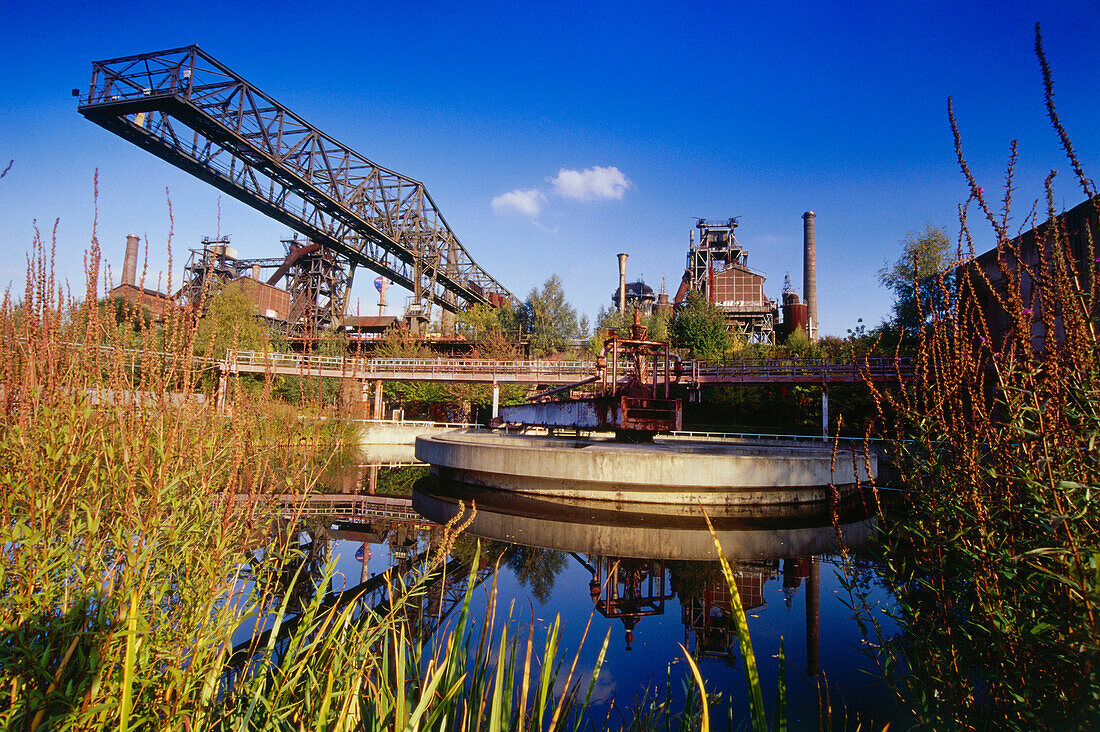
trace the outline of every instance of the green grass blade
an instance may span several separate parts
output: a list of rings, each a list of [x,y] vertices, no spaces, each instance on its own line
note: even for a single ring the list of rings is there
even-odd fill
[[[501,728],[501,716],[504,692],[505,652],[507,641],[507,627],[502,629],[498,653],[493,688],[493,692],[490,710],[489,728],[490,732],[498,732]]]
[[[780,640],[776,703],[775,710],[775,718],[774,725],[776,732],[787,732],[788,728],[787,707],[787,698],[785,664],[785,656],[784,641],[781,636]]]
[[[746,617],[732,570],[722,550],[721,545],[709,517],[704,510],[704,516],[716,548],[722,571],[730,592],[733,618],[744,663],[749,694],[751,726],[755,732],[765,732],[768,728],[760,680]]]
[[[611,628],[609,627],[593,669],[589,685],[581,711],[582,712],[588,709],[594,689],[596,685],[600,671],[604,662],[609,643],[611,632]],[[580,722],[578,714],[578,720],[574,728],[578,730]]]
[[[132,708],[132,684],[133,684],[136,659],[137,631],[137,622],[139,598],[138,590],[131,591],[129,611],[127,622],[127,636],[123,674],[122,695],[119,712],[119,732],[125,732],[129,726],[129,719]]]
[[[684,645],[680,643],[680,646],[688,663],[701,698],[701,719],[700,730],[705,731],[709,731],[709,710],[706,689],[701,674],[695,661]]]

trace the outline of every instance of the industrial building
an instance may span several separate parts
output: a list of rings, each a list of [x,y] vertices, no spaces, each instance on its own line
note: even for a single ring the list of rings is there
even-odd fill
[[[307,240],[290,239],[282,241],[286,254],[282,258],[242,259],[226,237],[204,238],[200,248],[192,249],[185,270],[184,284],[179,294],[183,302],[199,306],[215,287],[226,282],[237,282],[254,301],[258,314],[291,337],[309,337],[326,329],[338,326],[344,315],[351,281],[350,268],[346,259],[334,251]]]
[[[109,295],[111,299],[119,298],[142,310],[147,310],[154,321],[162,321],[173,306],[173,299],[164,293],[137,285],[137,264],[140,242],[140,238],[135,235],[128,235],[127,240],[121,280],[120,284],[110,290]]]
[[[1097,258],[1100,241],[1100,196],[1081,203],[1068,211],[1025,232],[1011,241],[1002,249],[995,248],[976,257],[972,265],[979,267],[992,289],[982,283],[978,291],[979,303],[993,343],[999,348],[1011,332],[1016,314],[1008,312],[1002,303],[1012,301],[1006,297],[1011,287],[1011,281],[1017,278],[1024,312],[1030,320],[1032,345],[1036,352],[1043,352],[1046,330],[1043,320],[1043,305],[1035,288],[1031,272],[1051,272],[1055,261],[1063,256],[1070,260],[1076,278],[1081,287],[1087,288],[1096,271],[1096,263],[1088,260]],[[1052,251],[1055,242],[1050,226],[1057,226],[1067,247],[1065,253]],[[1061,313],[1054,313],[1055,340],[1061,340],[1064,336],[1061,330]],[[1092,318],[1100,315],[1094,311]]]
[[[773,343],[775,339],[775,323],[778,313],[778,305],[764,294],[765,274],[748,267],[748,253],[738,243],[734,233],[740,221],[735,217],[719,221],[697,220],[698,242],[693,231],[689,234],[689,246],[686,269],[674,301],[677,305],[685,301],[689,291],[699,292],[724,314],[729,329],[751,343]]]
[[[652,288],[642,280],[625,284],[625,296],[621,298],[622,289],[617,288],[612,296],[612,302],[617,308],[620,299],[624,299],[626,309],[636,310],[646,317],[650,316],[656,307],[658,299]]]

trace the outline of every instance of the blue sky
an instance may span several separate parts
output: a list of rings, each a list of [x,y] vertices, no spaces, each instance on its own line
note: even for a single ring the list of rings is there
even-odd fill
[[[966,198],[946,117],[946,99],[952,94],[970,162],[986,191],[1000,191],[1010,140],[1018,139],[1019,219],[1042,193],[1042,178],[1056,168],[1056,201],[1067,209],[1084,198],[1046,122],[1039,71],[1032,49],[1035,21],[1041,21],[1059,108],[1088,173],[1099,171],[1100,6],[1095,2],[965,3],[439,3],[253,3],[108,3],[3,3],[0,17],[0,159],[15,161],[0,186],[0,281],[20,289],[34,222],[48,231],[58,222],[58,271],[76,284],[93,225],[93,172],[99,169],[99,238],[118,278],[126,233],[149,237],[151,272],[167,273],[168,195],[174,208],[173,277],[177,282],[189,247],[218,232],[219,192],[83,119],[68,91],[88,84],[91,61],[195,43],[320,128],[380,164],[422,181],[471,255],[520,298],[555,272],[578,310],[592,316],[617,286],[616,252],[629,252],[628,275],[676,290],[694,218],[742,217],[738,234],[753,266],[767,274],[766,294],[778,298],[786,272],[801,295],[801,213],[816,211],[821,332],[842,335],[859,317],[874,325],[889,313],[892,297],[877,284],[877,270],[899,254],[901,238],[931,222],[957,231],[956,206]],[[222,194],[219,223],[245,257],[277,256],[290,230]],[[365,312],[375,312],[371,277],[360,277],[353,294]],[[403,306],[405,293],[391,289],[390,306]],[[978,246],[992,245],[984,230]]]

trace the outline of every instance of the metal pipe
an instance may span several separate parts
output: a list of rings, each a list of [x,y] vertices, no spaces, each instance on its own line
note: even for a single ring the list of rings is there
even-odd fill
[[[626,291],[626,265],[628,254],[624,253],[618,253],[619,273],[619,314],[625,313]]]
[[[804,294],[807,310],[807,326],[809,331],[806,335],[812,340],[817,340],[818,330],[818,317],[816,279],[815,213],[807,210],[802,216],[804,223]]]

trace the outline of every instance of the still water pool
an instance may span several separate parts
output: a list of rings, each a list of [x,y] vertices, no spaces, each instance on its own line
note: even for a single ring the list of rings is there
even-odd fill
[[[495,586],[498,621],[509,617],[523,636],[533,620],[537,636],[560,617],[566,671],[575,652],[584,690],[604,638],[609,635],[608,651],[595,686],[593,716],[601,722],[607,713],[616,727],[648,697],[671,693],[674,705],[683,699],[690,673],[685,654],[696,660],[709,692],[723,696],[711,715],[733,719],[734,729],[748,724],[748,698],[742,653],[734,631],[730,593],[717,562],[713,539],[700,513],[690,507],[567,502],[524,499],[427,478],[417,481],[411,497],[358,496],[354,508],[336,508],[310,522],[326,556],[334,559],[337,571],[331,590],[351,589],[432,548],[439,541],[441,524],[472,503],[478,506],[473,521],[451,549],[452,562],[464,570],[429,609],[438,616],[433,629],[453,622],[470,567],[455,558],[474,555],[475,541],[503,551],[499,566],[478,566],[472,618],[485,623],[491,589]],[[782,643],[791,728],[818,728],[822,707],[827,707],[833,728],[875,727],[898,722],[895,695],[881,683],[868,641],[854,618],[852,585],[862,600],[888,608],[892,600],[867,552],[875,532],[857,504],[837,511],[806,509],[755,514],[737,508],[711,515],[715,531],[732,566],[748,623],[768,711],[774,707]],[[847,552],[839,553],[838,535]]]

